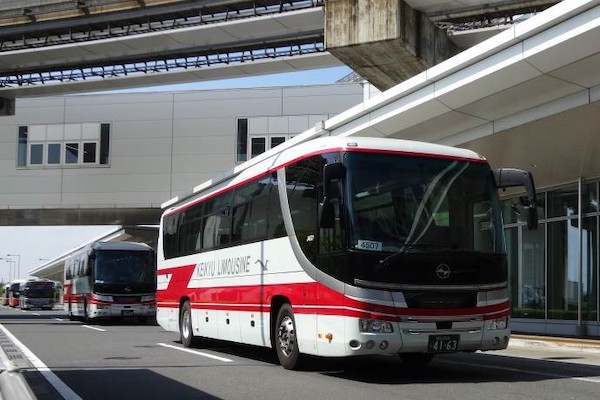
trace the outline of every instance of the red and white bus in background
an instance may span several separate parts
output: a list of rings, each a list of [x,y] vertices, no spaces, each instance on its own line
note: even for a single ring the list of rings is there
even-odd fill
[[[527,193],[522,202],[531,229],[537,224],[534,182],[529,172],[513,169],[492,170],[484,158],[469,150],[417,142],[390,139],[329,137],[312,140],[243,164],[228,177],[199,186],[192,195],[165,203],[160,228],[157,256],[157,322],[166,330],[179,332],[183,345],[190,346],[196,337],[214,338],[274,348],[283,367],[296,368],[301,354],[335,357],[361,355],[400,355],[406,362],[427,363],[436,353],[504,349],[509,341],[509,301],[505,241],[497,188],[524,185]]]
[[[125,242],[94,242],[68,257],[65,262],[64,297],[64,307],[71,320],[77,317],[87,321],[97,318],[114,318],[137,317],[140,322],[144,322],[150,317],[154,318],[156,313],[156,273],[155,252],[151,247],[143,243]]]
[[[4,289],[3,287],[2,301],[2,305],[5,306],[9,305],[10,291],[10,284],[5,284]]]
[[[34,308],[38,308],[51,310],[54,306],[55,300],[56,282],[47,279],[37,278],[31,278],[21,282],[19,291],[20,293],[18,306],[24,310]]]
[[[20,302],[21,288],[21,284],[25,282],[25,280],[23,279],[15,279],[10,283],[9,300],[9,306],[12,307],[19,307]]]

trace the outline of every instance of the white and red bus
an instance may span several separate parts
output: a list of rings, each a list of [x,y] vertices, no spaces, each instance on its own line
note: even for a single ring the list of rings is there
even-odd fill
[[[2,299],[2,304],[3,306],[7,306],[9,305],[10,291],[10,284],[5,284],[3,288]]]
[[[38,308],[50,310],[54,307],[55,301],[56,282],[47,279],[39,278],[30,278],[20,283],[19,307],[24,310],[34,308]]]
[[[27,280],[23,279],[15,279],[10,283],[9,300],[9,306],[12,307],[19,307],[20,302],[21,288],[21,284],[25,282]]]
[[[537,224],[534,182],[529,172],[513,169],[492,170],[484,158],[469,150],[417,142],[389,139],[328,137],[303,143],[243,165],[226,178],[197,187],[194,194],[163,204],[157,255],[157,322],[166,330],[179,332],[182,343],[190,347],[197,337],[214,338],[274,348],[283,367],[296,368],[301,354],[335,357],[361,355],[400,355],[406,362],[427,363],[436,353],[506,349],[509,339],[509,301],[505,242],[497,188],[525,185],[524,210],[531,228]]]
[[[113,318],[136,317],[140,322],[144,322],[150,317],[154,318],[156,311],[156,259],[154,250],[149,246],[143,243],[125,242],[95,242],[84,247],[67,258],[65,262],[64,297],[64,307],[71,320],[78,317],[88,321],[98,318]]]

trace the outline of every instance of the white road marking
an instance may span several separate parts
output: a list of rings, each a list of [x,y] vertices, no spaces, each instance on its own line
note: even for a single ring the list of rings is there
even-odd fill
[[[227,358],[214,355],[186,348],[176,346],[163,343],[158,343],[159,346],[165,347],[173,349],[180,351],[189,353],[209,358],[225,362],[233,362],[233,360]]]
[[[87,325],[82,325],[82,327],[95,330],[97,331],[106,332],[106,330],[104,329],[91,326]]]
[[[65,400],[83,400],[55,374],[32,352],[9,331],[0,323],[0,328],[5,334],[12,341],[14,345],[18,347],[23,354],[40,373],[55,389]]]
[[[596,383],[600,383],[600,377],[575,377],[577,376],[559,374],[534,371],[529,369],[525,369],[506,367],[490,365],[486,365],[446,360],[441,360],[442,362],[451,364],[462,365],[466,364],[472,366],[480,368],[486,368],[491,369],[502,370],[510,372],[515,372],[524,373],[542,376],[547,377],[563,379],[570,379],[589,382]]]
[[[55,317],[54,319],[58,321],[63,321],[64,319],[63,318]]]

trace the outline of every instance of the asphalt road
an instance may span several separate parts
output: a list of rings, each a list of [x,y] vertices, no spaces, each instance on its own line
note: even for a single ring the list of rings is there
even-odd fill
[[[71,321],[61,311],[26,311],[2,307],[0,311],[0,322],[5,339],[0,341],[2,348],[10,354],[13,337],[24,346],[23,357],[13,357],[39,400],[69,399],[150,399],[242,399],[246,400],[303,399],[436,399],[598,399],[600,391],[600,352],[558,349],[534,346],[512,346],[501,352],[444,355],[436,357],[427,367],[421,368],[403,364],[398,357],[383,357],[364,359],[335,359],[307,358],[301,371],[288,371],[279,366],[271,350],[216,341],[202,341],[196,349],[185,349],[177,342],[178,336],[154,325],[138,325],[133,321],[114,324],[87,324]]]

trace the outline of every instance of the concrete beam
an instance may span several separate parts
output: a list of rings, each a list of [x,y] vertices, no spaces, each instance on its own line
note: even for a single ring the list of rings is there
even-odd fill
[[[325,4],[325,44],[327,50],[379,89],[385,90],[417,74],[458,53],[461,49],[451,42],[444,31],[438,28],[422,13],[412,8],[402,0],[328,0]]]

